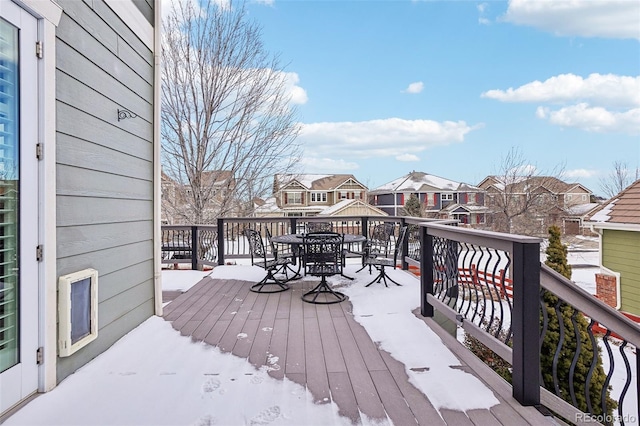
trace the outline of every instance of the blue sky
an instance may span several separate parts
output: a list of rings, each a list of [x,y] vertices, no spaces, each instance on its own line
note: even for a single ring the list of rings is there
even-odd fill
[[[640,166],[640,0],[578,0],[456,1],[259,1],[248,3],[249,16],[262,26],[265,48],[279,55],[289,76],[303,129],[298,140],[305,147],[301,167],[306,173],[351,173],[372,189],[414,170],[477,185],[485,176],[498,172],[501,159],[512,147],[518,147],[528,161],[544,174],[564,164],[565,180],[580,182],[599,194],[599,179],[611,172],[613,161],[623,161],[633,168]]]

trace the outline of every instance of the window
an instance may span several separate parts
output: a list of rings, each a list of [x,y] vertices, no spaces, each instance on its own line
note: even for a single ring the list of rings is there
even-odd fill
[[[287,192],[289,193],[285,193],[285,204],[302,204],[302,193],[300,192]]]
[[[587,196],[588,195],[584,194],[582,196],[582,201],[586,201],[587,200]]]
[[[452,193],[442,193],[441,196],[441,200],[444,201],[452,201],[454,198],[454,194]]]
[[[327,193],[325,192],[312,192],[311,195],[311,201],[314,202],[326,202],[327,200]]]
[[[347,191],[339,191],[339,199],[347,199],[347,195],[348,195]]]

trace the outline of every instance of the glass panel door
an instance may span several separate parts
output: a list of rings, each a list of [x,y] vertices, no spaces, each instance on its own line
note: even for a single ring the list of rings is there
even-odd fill
[[[19,230],[18,226],[19,166],[18,150],[19,132],[19,124],[18,62],[19,58],[18,29],[3,19],[0,19],[0,373],[19,363],[19,347],[18,343],[19,331],[18,310],[19,302],[19,263],[18,252]]]
[[[38,242],[38,166],[35,151],[40,125],[38,107],[38,70],[35,49],[37,37],[37,19],[11,1],[0,0],[0,414],[35,392],[38,386],[38,366],[36,361],[39,313],[38,303],[39,289],[39,269],[35,254],[35,248]]]

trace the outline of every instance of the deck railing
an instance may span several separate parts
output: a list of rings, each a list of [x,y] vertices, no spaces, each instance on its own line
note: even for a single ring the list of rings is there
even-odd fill
[[[313,217],[219,218],[216,225],[198,226],[163,226],[163,263],[191,263],[193,269],[208,265],[222,265],[235,259],[250,257],[248,245],[242,234],[245,228],[253,228],[266,235],[267,228],[271,235],[306,232],[310,222],[330,222],[336,232],[367,235],[375,224],[386,222],[408,225],[409,234],[405,244],[402,268],[418,274],[421,282],[421,314],[427,317],[439,312],[510,365],[513,397],[523,405],[543,406],[574,424],[632,424],[640,419],[638,408],[640,365],[636,351],[640,343],[640,326],[541,263],[540,239],[529,237],[476,230],[457,226],[455,221],[430,220],[410,217],[346,216],[325,218]],[[604,371],[604,391],[596,396],[591,390],[591,383],[596,380],[599,371]],[[542,350],[553,352],[551,364],[541,367]],[[551,350],[545,340],[548,333],[554,333],[555,345]],[[586,352],[590,354],[589,363],[579,362]],[[611,411],[611,400],[615,401],[618,407]],[[581,317],[589,326],[581,328]],[[557,321],[564,314],[569,320]],[[605,391],[611,387],[610,395]]]

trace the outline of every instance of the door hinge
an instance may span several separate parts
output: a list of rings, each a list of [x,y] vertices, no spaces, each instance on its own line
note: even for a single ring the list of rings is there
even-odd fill
[[[44,362],[44,351],[43,347],[39,347],[37,350],[36,357],[37,365],[42,365]]]
[[[36,44],[36,55],[38,59],[42,59],[43,57],[43,45],[42,41],[37,41]]]
[[[39,262],[43,260],[43,247],[42,245],[38,245],[36,248],[36,260]]]
[[[36,156],[38,160],[42,160],[43,154],[43,147],[41,143],[37,143],[36,146]]]

